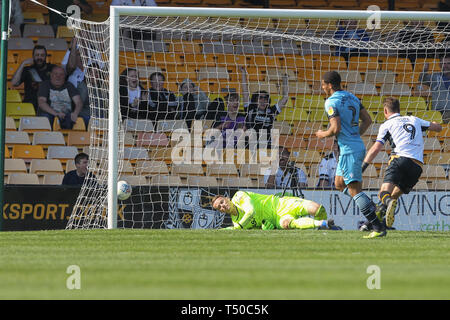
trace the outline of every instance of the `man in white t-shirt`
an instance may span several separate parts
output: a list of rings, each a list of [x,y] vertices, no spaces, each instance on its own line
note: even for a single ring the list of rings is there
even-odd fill
[[[399,100],[391,97],[387,97],[383,101],[385,121],[380,127],[376,141],[367,154],[364,160],[362,167],[363,171],[367,168],[369,164],[382,149],[385,143],[389,141],[393,150],[385,176],[378,195],[382,205],[386,207],[386,227],[392,227],[394,220],[394,216],[398,198],[403,194],[408,194],[418,181],[422,173],[424,144],[423,137],[423,131],[429,130],[438,132],[442,130],[442,126],[435,122],[431,122],[412,116],[404,116],[400,115],[400,107]],[[377,214],[380,221],[383,218],[381,214]]]
[[[283,188],[287,186],[294,188],[302,188],[307,187],[307,177],[303,170],[294,166],[294,164],[289,162],[290,153],[289,150],[283,147],[279,147],[279,167],[275,173],[271,173],[271,168],[267,169],[264,178],[264,183],[267,188]],[[294,174],[291,178],[292,172]]]

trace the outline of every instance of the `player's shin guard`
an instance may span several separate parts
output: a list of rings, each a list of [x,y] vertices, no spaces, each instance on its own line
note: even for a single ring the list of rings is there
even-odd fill
[[[364,192],[360,192],[360,193],[354,196],[353,199],[356,203],[361,212],[366,218],[373,226],[374,230],[379,231],[383,229],[384,229],[382,224],[381,223],[378,219],[375,213],[376,209],[375,205],[370,199]]]
[[[309,229],[313,229],[322,226],[323,222],[324,221],[313,220],[315,219],[309,218],[297,218],[299,219],[292,220],[289,225],[290,230],[291,229],[304,229],[302,230]]]
[[[327,220],[327,213],[325,208],[321,205],[320,206],[320,207],[315,214],[314,217],[315,220]]]

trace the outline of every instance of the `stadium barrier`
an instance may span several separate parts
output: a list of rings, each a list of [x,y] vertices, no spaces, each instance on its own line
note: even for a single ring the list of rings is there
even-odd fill
[[[152,228],[156,229],[173,228],[217,228],[231,225],[230,217],[213,210],[209,205],[211,194],[220,194],[232,196],[238,189],[224,188],[163,187],[135,186],[133,190],[133,195],[146,195],[139,204],[132,203],[131,198],[126,201],[119,202],[117,219],[119,228]],[[5,200],[3,214],[3,231],[47,230],[65,229],[80,190],[80,187],[56,186],[21,186],[5,185]],[[450,193],[446,191],[438,192],[413,192],[400,198],[397,210],[395,226],[398,230],[425,231],[450,231]],[[303,193],[307,199],[319,202],[326,208],[329,217],[334,218],[337,224],[345,230],[356,230],[357,222],[363,218],[351,198],[335,190],[312,190],[304,189]],[[267,194],[279,194],[281,190],[266,189],[248,189],[246,190]],[[375,202],[377,197],[377,190],[366,192]],[[138,211],[143,212],[138,220],[135,206],[141,206]],[[129,215],[134,215],[134,220],[130,219]]]

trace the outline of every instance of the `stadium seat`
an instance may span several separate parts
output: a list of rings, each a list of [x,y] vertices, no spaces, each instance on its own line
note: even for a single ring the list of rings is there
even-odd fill
[[[13,145],[12,150],[12,158],[32,159],[45,159],[45,153],[43,147],[39,145]]]
[[[296,72],[292,69],[276,68],[271,67],[273,68],[267,68],[267,72],[266,74],[269,81],[281,81],[284,75],[287,75],[288,79],[288,81],[298,81],[297,76],[295,73]]]
[[[377,155],[372,161],[376,168],[380,168],[383,164],[387,164],[389,160],[389,156],[384,152],[381,152],[377,154]]]
[[[304,144],[303,144],[302,148],[305,148],[309,150],[316,150],[320,152],[325,152],[327,153],[331,151],[333,147],[334,142],[334,138],[330,138],[320,139],[315,137],[311,137],[311,138],[305,140]]]
[[[349,58],[348,69],[351,70],[357,70],[361,72],[366,72],[369,70],[378,70],[379,68],[379,64],[378,59],[379,58],[370,56],[366,57],[353,56]]]
[[[76,147],[70,146],[49,146],[48,148],[47,155],[47,159],[59,159],[64,166],[69,160],[73,160],[78,153],[78,149]]]
[[[437,180],[431,182],[431,187],[430,185],[429,190],[442,191],[446,191],[450,190],[450,180]]]
[[[65,146],[65,142],[63,134],[61,132],[53,131],[43,131],[41,132],[35,132],[33,136],[32,144],[35,145],[40,145],[44,147],[44,149],[46,149],[50,146]]]
[[[371,136],[375,138],[378,134],[379,129],[381,125],[380,123],[372,123],[369,127],[364,133],[363,136]]]
[[[159,160],[138,160],[135,165],[135,170],[137,175],[145,175],[143,176],[158,174],[164,174],[168,175],[169,174],[169,170],[167,165],[166,162]]]
[[[297,82],[289,82],[289,95],[306,94],[312,94],[312,91],[308,83],[306,82],[301,82],[295,81]]]
[[[186,177],[186,185],[194,187],[200,187],[198,186],[205,187],[215,187],[219,186],[217,179],[215,177],[207,176],[201,176],[191,175]]]
[[[44,174],[41,183],[43,185],[61,185],[64,177],[64,174],[60,174],[53,173],[49,174]]]
[[[148,150],[144,148],[128,147],[124,147],[124,159],[129,160],[133,163],[134,163],[138,160],[149,160],[149,156],[147,151]]]
[[[50,63],[58,65],[63,61],[66,54],[66,51],[57,51],[53,50],[55,51],[48,52],[47,61]]]
[[[120,174],[123,175],[133,175],[134,173],[134,168],[131,162],[127,160],[124,160],[122,164],[122,169],[120,170]]]
[[[382,70],[388,70],[392,71],[396,73],[407,72],[412,72],[413,70],[412,65],[409,59],[407,58],[398,57],[390,56],[381,56],[379,57],[381,61],[380,66]]]
[[[5,131],[5,143],[7,147],[11,147],[12,145],[19,144],[23,144],[30,145],[30,139],[28,133],[23,131]]]
[[[183,129],[188,130],[187,123],[183,120],[159,120],[157,124],[157,130],[155,131],[159,132],[170,133],[177,129]]]
[[[197,76],[197,80],[200,81],[205,79],[212,80],[210,79],[218,80],[220,79],[225,80],[229,80],[229,75],[227,69],[222,67],[204,67],[200,68],[198,73]]]
[[[297,107],[298,108],[290,108],[287,107],[283,108],[280,114],[276,116],[276,121],[292,122],[293,121],[307,121],[308,119],[308,113],[304,110]]]
[[[216,60],[214,55],[212,54],[186,54],[184,57],[184,63],[189,67],[199,68],[206,67],[215,67],[216,65]]]
[[[29,50],[30,53],[33,49],[34,45],[33,39],[32,39],[25,36],[21,38],[12,38],[8,40],[8,50]]]
[[[385,83],[381,85],[380,95],[385,96],[411,96],[411,90],[409,86],[407,84],[403,83]]]
[[[379,178],[375,178],[365,179],[363,177],[362,186],[364,190],[370,189],[374,189],[378,190],[382,184],[383,183],[383,179]]]
[[[299,150],[295,150],[291,151],[291,158],[297,163],[309,164],[314,163],[319,163],[322,159],[322,157],[319,152],[314,150],[310,150],[298,149]]]
[[[148,185],[149,183],[149,182],[145,176],[127,175],[122,175],[118,178],[121,180],[123,180],[125,181],[132,186],[137,186]]]
[[[347,90],[351,92],[356,95],[378,95],[378,92],[374,84],[370,83],[350,83],[348,84],[347,85]]]
[[[4,148],[4,156],[5,160],[6,158],[10,158],[11,156],[11,152],[10,154],[9,148],[5,147],[7,148]]]
[[[15,102],[7,102],[6,107],[6,116],[8,116],[14,118],[18,123],[20,120],[20,118],[24,116],[29,117],[36,116],[35,108],[34,108],[33,104],[29,103]]]
[[[439,165],[424,165],[423,168],[423,172],[421,178],[425,179],[428,181],[439,179],[445,180],[446,178],[446,173],[443,166]]]
[[[70,146],[74,146],[78,148],[81,148],[85,146],[89,146],[90,144],[90,137],[91,133],[87,131],[70,131],[69,133],[68,131],[67,141],[67,145]]]
[[[379,176],[377,172],[376,167],[372,164],[371,163],[363,173],[363,178],[377,178]]]
[[[206,169],[206,176],[238,176],[238,172],[235,164],[207,164]]]
[[[36,174],[22,173],[13,173],[9,175],[8,176],[7,184],[32,185],[36,185],[40,184],[39,181],[38,177]]]
[[[20,66],[20,64],[18,63],[8,63],[7,67],[7,78],[8,80],[12,79],[13,76],[16,71]]]
[[[246,164],[241,164],[239,168],[240,176],[243,177],[254,177],[263,176],[266,170],[270,166],[258,163],[256,164],[244,163]]]
[[[258,82],[263,80],[265,74],[261,74],[257,76],[262,78],[260,79],[252,79],[250,75],[249,73],[249,75],[251,81],[248,86],[249,87],[249,91],[251,94],[257,92],[261,91],[265,91],[269,93],[270,94],[278,94],[279,90],[276,84],[272,82]],[[255,81],[251,80],[256,80],[256,83]]]
[[[22,98],[19,91],[17,90],[7,90],[7,103],[22,103]]]
[[[430,165],[435,165],[439,164],[444,165],[450,165],[450,152],[438,152],[436,153],[432,153],[428,154],[425,163],[426,163]]]
[[[28,117],[24,116],[20,118],[19,129],[19,131],[33,132],[42,131],[51,131],[51,127],[48,118],[44,117],[37,116],[35,117]]]
[[[423,119],[428,121],[440,123],[442,124],[442,116],[440,112],[438,111],[420,111],[416,113],[416,116]]]
[[[172,174],[175,174],[181,177],[185,177],[191,175],[203,175],[204,172],[201,164],[172,164],[171,171]]]
[[[4,166],[4,172],[5,174],[18,173],[28,173],[26,165],[24,159],[5,159]]]
[[[56,37],[58,38],[62,38],[69,42],[73,39],[74,35],[74,31],[66,26],[58,26],[57,30],[57,34]]]
[[[150,132],[155,131],[153,122],[151,120],[139,119],[133,119],[127,118],[129,119],[125,119],[123,123],[125,131],[138,132]]]
[[[301,122],[296,122],[293,126],[293,134],[299,136],[309,136],[314,135],[316,131],[321,130],[323,129],[323,125],[322,122],[317,122],[299,121]]]
[[[33,159],[32,161],[31,159],[30,169],[30,173],[34,173],[40,175],[46,174],[49,173],[54,173],[63,174],[64,172],[63,168],[59,159]]]
[[[436,138],[431,138],[425,137],[424,140],[424,152],[425,154],[435,152],[440,152],[441,150],[441,145],[438,139]]]
[[[245,188],[249,188],[256,187],[256,186],[253,180],[248,177],[222,177],[219,181],[219,185],[223,187],[230,187]]]
[[[5,130],[8,131],[16,131],[17,129],[16,123],[12,117],[6,117],[5,124]]]
[[[373,83],[373,84],[377,85],[386,84],[386,83],[390,84],[394,84],[396,81],[396,74],[392,71],[389,70],[385,71],[376,70],[378,71],[369,70],[371,71],[366,72],[365,77],[365,82]]]
[[[282,121],[274,121],[273,125],[273,129],[279,130],[279,134],[282,135],[291,135],[292,133],[292,128],[289,123]]]
[[[347,70],[347,64],[345,60],[342,56],[320,56],[320,58],[315,61],[315,68],[324,72],[325,71],[335,70],[336,71]]]
[[[169,146],[169,140],[166,134],[162,133],[150,132],[139,132],[137,136],[136,142],[136,146],[139,147],[143,147],[156,148],[160,147],[163,148]]]
[[[339,70],[339,73],[341,77],[341,81],[346,84],[347,83],[358,83],[363,82],[361,75],[358,71],[354,70]]]
[[[55,37],[54,32],[52,26],[48,25],[25,24],[23,31],[23,37],[26,38],[30,38],[34,41],[38,41],[39,38],[53,38]]]
[[[67,173],[71,171],[76,170],[76,168],[75,161],[73,160],[68,160],[66,163],[65,170],[63,170]]]
[[[152,186],[182,186],[183,184],[180,177],[179,176],[171,175],[153,175],[150,180],[149,184]]]
[[[376,111],[383,110],[383,97],[379,96],[364,96],[361,98],[361,102],[362,104],[367,110],[372,111]]]
[[[168,148],[163,148],[151,149],[149,153],[150,155],[150,159],[155,160],[165,161],[167,163],[171,163],[172,161],[172,148],[166,147]]]
[[[406,111],[407,113],[411,112],[413,116],[414,115],[415,115],[417,111],[426,111],[427,109],[427,105],[425,99],[422,97],[416,97],[412,96],[406,97],[407,96],[403,96],[398,98],[400,103],[400,108],[402,111]]]
[[[72,128],[73,129],[62,129],[60,125],[60,121],[58,117],[55,117],[54,119],[53,126],[53,130],[56,131],[60,131],[65,134],[67,134],[71,131],[86,131],[86,126],[84,121],[83,118],[79,117],[77,119],[75,123]]]
[[[279,140],[279,146],[282,146],[289,149],[296,149],[300,148],[305,147],[306,143],[307,143],[303,138],[302,136],[290,136],[280,135]]]
[[[314,122],[318,122],[327,123],[329,120],[327,114],[326,114],[324,109],[317,109],[315,110],[311,110],[309,114],[309,121]]]

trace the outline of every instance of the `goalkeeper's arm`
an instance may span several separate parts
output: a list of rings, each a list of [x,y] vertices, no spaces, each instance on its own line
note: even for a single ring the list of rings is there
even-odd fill
[[[237,198],[233,197],[233,204],[239,209],[244,212],[244,216],[237,223],[237,228],[240,228],[239,227],[243,229],[248,225],[255,214],[255,210],[253,204],[252,204],[250,196],[243,192],[239,192],[239,194]]]

